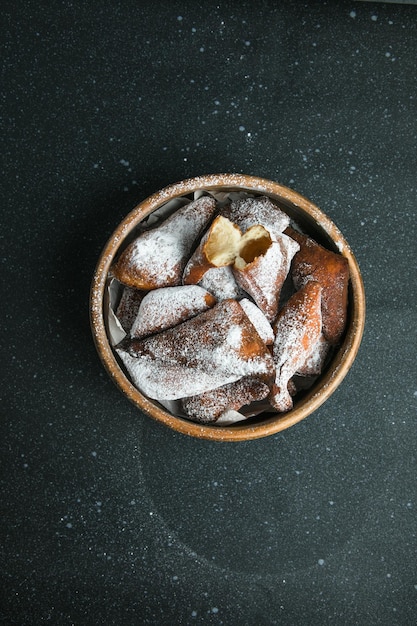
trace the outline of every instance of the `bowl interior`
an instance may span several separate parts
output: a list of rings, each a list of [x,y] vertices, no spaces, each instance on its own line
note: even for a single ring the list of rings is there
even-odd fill
[[[316,410],[336,389],[348,372],[356,356],[362,337],[365,318],[365,297],[363,283],[357,262],[348,244],[334,223],[316,206],[296,192],[275,182],[250,176],[234,174],[219,174],[188,179],[170,186],[154,194],[135,207],[119,225],[107,243],[100,257],[92,282],[90,312],[93,337],[100,357],[110,376],[125,395],[143,412],[179,432],[196,437],[222,441],[235,441],[253,439],[270,435],[292,426]],[[145,397],[130,381],[120,361],[110,345],[106,311],[108,273],[114,260],[125,246],[136,236],[137,227],[146,217],[169,201],[193,194],[197,190],[230,192],[243,191],[256,195],[267,195],[299,225],[301,229],[326,248],[344,255],[349,262],[350,276],[347,325],[342,341],[333,354],[324,371],[310,389],[296,396],[293,409],[286,413],[265,413],[255,418],[229,426],[203,425],[172,415],[157,402]]]

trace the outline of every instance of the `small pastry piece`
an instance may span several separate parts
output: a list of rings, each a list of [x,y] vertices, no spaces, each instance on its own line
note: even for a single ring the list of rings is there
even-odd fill
[[[330,350],[331,346],[322,333],[321,333],[311,352],[305,361],[297,370],[296,375],[304,377],[314,377],[320,375]]]
[[[198,284],[215,296],[218,301],[220,301],[231,298],[239,300],[247,295],[236,282],[231,266],[226,266],[222,267],[210,268],[204,275]]]
[[[270,391],[270,387],[260,380],[247,377],[244,377],[237,381],[222,386],[216,389],[197,395],[181,399],[181,408],[189,419],[202,423],[206,423],[215,422],[225,411],[232,410],[237,411],[242,407],[248,405],[252,402],[262,400],[267,397]]]
[[[233,263],[235,258],[238,253],[240,242],[242,237],[240,229],[234,224],[222,216],[218,216],[214,220],[208,231],[206,232],[197,248],[187,263],[183,275],[183,284],[197,284],[203,277],[206,272],[211,268],[227,266]]]
[[[116,315],[125,332],[129,333],[133,323],[136,317],[142,300],[144,296],[143,292],[133,288],[124,286],[119,303],[116,310]]]
[[[121,282],[129,286],[147,290],[181,284],[182,273],[192,251],[194,243],[200,236],[209,221],[212,217],[216,207],[215,200],[208,196],[203,196],[179,209],[158,226],[150,230],[143,232],[125,249],[112,269],[114,276]]]
[[[289,224],[290,220],[289,216],[278,207],[275,203],[265,196],[251,198],[245,198],[233,201],[227,206],[222,209],[221,213],[231,221],[239,226],[242,232],[244,232],[254,225],[259,224],[263,226],[273,235],[278,235],[282,233]]]
[[[341,255],[326,249],[309,237],[292,229],[287,229],[287,233],[300,244],[300,249],[294,257],[292,267],[292,276],[294,284],[298,289],[310,281],[318,281],[322,286],[322,299],[323,333],[326,339],[333,345],[338,343],[346,327],[349,273],[349,268],[347,259]]]
[[[144,394],[154,399],[173,400],[203,393],[247,376],[269,382],[274,373],[274,364],[269,350],[258,334],[239,303],[233,300],[225,300],[212,308],[174,327],[141,340],[130,340],[119,345],[117,352],[124,363],[134,383]]]
[[[235,263],[236,259],[242,256],[251,260],[262,253],[269,247],[271,240],[269,232],[262,225],[254,225],[243,234],[239,228],[228,219],[220,215],[214,221],[185,267],[183,278],[183,284],[197,284],[209,269],[229,266]]]
[[[204,289],[196,285],[188,285],[162,288],[150,291],[143,299],[141,303],[130,333],[131,337],[139,339],[172,327],[216,305],[216,298]]]
[[[277,314],[281,289],[290,269],[291,261],[299,246],[293,239],[282,234],[270,240],[269,245],[265,246],[265,250],[261,250],[258,256],[246,255],[242,250],[240,258],[236,259],[233,270],[237,283],[251,296],[270,322],[274,320]]]
[[[275,409],[281,412],[291,410],[293,403],[288,387],[290,380],[297,370],[306,360],[310,354],[320,335],[322,326],[321,305],[321,286],[316,282],[310,281],[290,298],[290,299],[279,313],[274,326],[275,334],[275,340],[273,350],[273,357],[276,368],[276,378],[270,396],[270,402]]]
[[[267,345],[272,345],[274,342],[274,333],[271,325],[264,314],[259,307],[247,298],[242,298],[239,302],[250,320],[265,343]]]

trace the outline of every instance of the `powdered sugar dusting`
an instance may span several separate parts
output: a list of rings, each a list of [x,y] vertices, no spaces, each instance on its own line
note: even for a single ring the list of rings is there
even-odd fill
[[[172,400],[198,394],[237,380],[245,376],[271,375],[274,369],[272,358],[238,303],[231,300],[218,304],[212,309],[182,323],[174,329],[170,329],[141,341],[134,341],[126,347],[120,347],[117,351],[128,369],[135,383],[145,394],[154,399]]]
[[[276,333],[273,354],[276,369],[275,394],[272,401],[273,405],[279,410],[289,410],[292,406],[292,400],[288,391],[288,383],[297,370],[306,360],[311,353],[320,336],[322,327],[321,308],[321,288],[319,284],[310,282],[298,292],[292,296],[281,312],[276,324]]]
[[[226,411],[236,410],[255,401],[263,400],[269,393],[269,388],[266,384],[259,380],[251,378],[242,378],[237,381],[199,395],[183,399],[181,405],[187,416],[199,422],[206,423],[215,421]]]
[[[141,303],[130,333],[132,338],[140,338],[173,327],[182,322],[206,310],[215,304],[215,298],[204,289],[196,285],[166,287],[151,291],[144,297]]]
[[[141,233],[122,254],[114,270],[116,277],[132,286],[145,289],[177,285],[181,283],[182,273],[190,255],[193,244],[199,236],[210,219],[215,209],[215,199],[204,196],[182,207],[167,219],[157,228]]]
[[[225,267],[212,268],[208,269],[201,280],[199,281],[199,285],[214,295],[219,301],[231,298],[234,299],[239,299],[244,297],[245,293],[235,280],[231,266],[223,266]]]
[[[281,289],[288,273],[292,258],[299,248],[299,245],[293,240],[285,235],[281,235],[273,240],[270,246],[264,254],[259,256],[251,263],[241,270],[236,268],[233,269],[236,280],[241,287],[253,298],[258,306],[263,312],[269,321],[273,321],[277,315],[279,300]]]
[[[225,208],[224,215],[240,227],[243,233],[254,225],[262,225],[273,235],[278,235],[284,231],[288,226],[290,222],[289,216],[284,212],[266,196],[254,198],[246,198],[231,202],[230,207]]]
[[[244,298],[239,302],[260,336],[267,345],[273,344],[274,340],[274,333],[271,325],[266,317],[259,307],[247,298]]]
[[[218,185],[242,188],[242,175],[204,177],[206,188],[171,199],[174,194],[186,191],[187,181],[158,192],[149,203],[159,207],[135,228],[140,234],[129,250],[131,266],[152,281],[152,286],[141,286],[142,313],[137,315],[132,334],[133,339],[123,341],[116,349],[133,383],[145,396],[157,400],[173,414],[182,416],[180,405],[184,398],[195,398],[196,407],[207,400],[197,421],[209,422],[222,411],[218,424],[227,424],[272,408],[268,400],[253,405],[239,413],[230,402],[220,407],[221,389],[229,386],[235,393],[249,376],[269,392],[274,372],[276,380],[269,398],[276,410],[287,411],[293,404],[286,387],[294,374],[306,376],[321,369],[322,363],[316,324],[308,324],[316,303],[313,297],[304,297],[305,312],[297,308],[280,317],[274,331],[270,323],[275,319],[278,309],[291,295],[282,293],[282,302],[278,303],[281,289],[299,246],[294,239],[282,233],[291,219],[266,196],[251,196],[245,191],[222,191],[214,188]],[[261,247],[240,268],[229,266],[209,269],[197,285],[181,285],[183,271],[216,209],[238,225],[244,234],[252,226],[261,225],[268,230],[272,241],[267,249]],[[305,280],[310,284],[314,276],[303,270]],[[212,311],[207,309],[214,306],[217,312],[214,318],[210,318]],[[273,360],[266,346],[273,344]],[[118,236],[122,241],[124,231],[119,230]],[[257,187],[257,194],[262,193],[262,184]],[[300,292],[303,285],[296,285]]]

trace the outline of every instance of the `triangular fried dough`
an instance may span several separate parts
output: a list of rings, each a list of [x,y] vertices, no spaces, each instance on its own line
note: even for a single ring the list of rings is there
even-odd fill
[[[252,226],[257,224],[261,225],[269,231],[273,236],[278,235],[283,232],[290,222],[289,216],[283,211],[269,198],[265,196],[251,198],[245,198],[233,201],[221,210],[221,213],[231,221],[239,226],[243,233]]]
[[[166,330],[208,309],[216,304],[216,298],[204,289],[196,285],[188,285],[162,288],[150,291],[143,299],[130,332],[131,337],[137,339]]]
[[[325,337],[331,344],[335,344],[340,340],[346,324],[347,316],[348,285],[349,279],[349,267],[347,259],[341,255],[326,249],[309,237],[292,229],[287,229],[287,233],[300,244],[300,249],[294,257],[292,267],[292,278],[297,290],[311,280],[319,282],[322,286],[322,299],[323,333]]]
[[[241,258],[236,261],[233,267],[233,273],[238,284],[251,296],[270,322],[274,320],[277,314],[281,290],[290,268],[292,258],[300,246],[291,238],[282,234],[273,239],[265,252],[256,257],[251,261],[247,263]]]
[[[248,405],[253,402],[262,400],[268,396],[270,390],[268,386],[260,380],[248,377],[244,377],[239,380],[220,387],[202,394],[182,399],[181,404],[181,408],[190,419],[202,423],[207,423],[214,422],[226,411],[232,410],[237,411],[242,407]]]
[[[124,363],[135,385],[148,396],[154,399],[172,400],[199,394],[248,376],[269,381],[274,372],[273,360],[265,344],[246,315],[239,303],[233,300],[225,300],[214,307],[175,327],[142,340],[132,340],[119,346],[117,352]]]
[[[271,393],[270,400],[273,407],[279,411],[289,411],[294,404],[288,389],[288,383],[297,370],[306,360],[311,353],[320,335],[322,326],[321,305],[321,286],[316,282],[309,282],[292,296],[280,311],[274,326],[275,334],[275,340],[273,350],[273,356],[276,368],[276,378]]]
[[[189,258],[195,243],[212,217],[216,207],[215,200],[209,196],[203,196],[198,199],[180,208],[161,224],[151,230],[143,232],[125,249],[112,269],[114,275],[118,280],[126,285],[140,289],[152,289],[163,287],[180,285],[184,268]]]

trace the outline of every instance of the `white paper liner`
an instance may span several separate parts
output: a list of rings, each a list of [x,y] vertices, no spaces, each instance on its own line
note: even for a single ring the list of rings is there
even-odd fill
[[[119,301],[123,285],[115,279],[111,278],[108,283],[107,288],[108,307],[107,312],[107,327],[109,340],[112,347],[116,346],[118,344],[125,338],[127,334],[123,328],[115,312],[117,308],[118,301]]]

